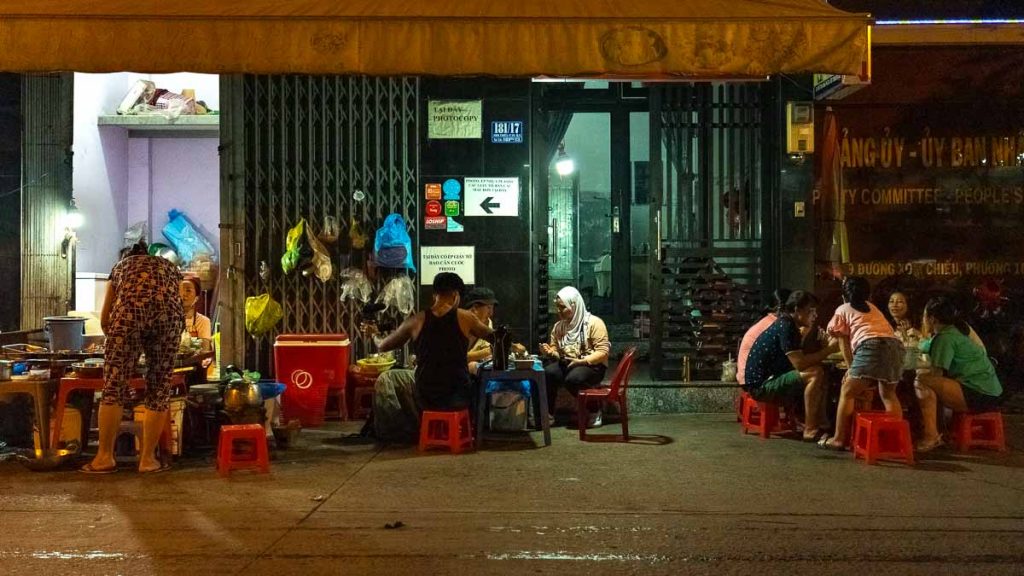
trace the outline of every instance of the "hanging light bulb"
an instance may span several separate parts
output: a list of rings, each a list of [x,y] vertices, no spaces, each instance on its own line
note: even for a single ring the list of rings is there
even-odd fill
[[[567,176],[571,174],[575,171],[575,167],[574,160],[566,153],[564,141],[559,143],[558,152],[558,157],[556,163],[556,170],[560,176]]]
[[[64,216],[64,227],[70,230],[75,230],[81,227],[84,222],[84,216],[79,210],[75,202],[74,198],[72,198],[67,211]]]

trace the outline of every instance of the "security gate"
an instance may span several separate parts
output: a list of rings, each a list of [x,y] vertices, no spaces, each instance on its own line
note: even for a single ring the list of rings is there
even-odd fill
[[[763,273],[762,218],[772,179],[765,177],[764,152],[771,148],[763,146],[765,108],[762,96],[765,84],[718,84],[666,84],[652,86],[650,95],[651,205],[651,245],[659,248],[650,255],[652,315],[651,372],[655,379],[718,380],[721,362],[735,352],[745,329],[759,317]]]
[[[402,213],[415,239],[419,82],[417,78],[386,78],[296,75],[292,76],[241,76],[228,79],[229,105],[235,114],[222,129],[222,149],[227,152],[225,181],[231,210],[224,212],[225,227],[233,228],[227,248],[236,267],[227,269],[228,289],[235,289],[228,313],[237,323],[242,319],[242,299],[266,292],[283,305],[284,317],[272,333],[255,339],[243,334],[240,326],[232,326],[237,358],[244,340],[245,365],[269,372],[274,333],[356,333],[358,305],[340,301],[341,283],[336,274],[346,265],[362,266],[372,246],[374,232],[389,212]],[[337,241],[327,244],[336,276],[327,282],[295,272],[284,276],[280,264],[288,230],[303,217],[318,235],[324,230],[326,217],[334,217],[339,225]],[[361,249],[351,235],[353,226],[369,239]],[[241,282],[231,277],[240,273]]]

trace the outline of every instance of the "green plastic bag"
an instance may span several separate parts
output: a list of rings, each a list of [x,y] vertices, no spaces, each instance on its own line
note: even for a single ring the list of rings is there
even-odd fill
[[[306,224],[305,219],[300,219],[298,223],[288,231],[286,242],[286,250],[281,259],[282,270],[286,275],[297,269],[303,257],[303,248],[306,241],[306,237],[305,228]],[[306,247],[306,252],[310,252],[307,244]]]
[[[265,293],[258,296],[245,298],[245,326],[247,331],[254,336],[258,336],[270,331],[283,317],[283,309],[269,294]]]

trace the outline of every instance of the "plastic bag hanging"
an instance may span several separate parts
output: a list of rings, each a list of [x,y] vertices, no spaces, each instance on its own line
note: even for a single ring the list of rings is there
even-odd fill
[[[415,295],[412,280],[406,276],[401,276],[392,279],[385,286],[377,298],[377,302],[383,303],[386,307],[397,311],[404,315],[410,314],[415,309]]]
[[[363,232],[362,227],[356,220],[355,217],[351,217],[350,220],[349,237],[352,249],[364,249],[368,240],[367,235]]]
[[[270,331],[283,317],[283,311],[281,305],[268,294],[264,293],[258,296],[246,298],[244,307],[245,317],[245,326],[247,331],[254,336],[258,336]]]
[[[381,267],[392,268],[403,268],[416,271],[413,261],[411,239],[408,233],[404,220],[400,214],[392,213],[387,216],[382,226],[376,231],[374,247],[374,253],[376,264]]]
[[[345,302],[351,299],[356,300],[364,304],[370,301],[372,290],[372,286],[368,279],[362,271],[356,268],[346,268],[339,274],[342,284],[340,300]]]
[[[312,273],[320,280],[326,283],[333,275],[333,266],[331,262],[329,254],[324,246],[307,226],[306,234],[307,236],[307,241],[312,251],[311,264]],[[302,272],[307,275],[307,269]]]
[[[301,219],[287,232],[286,243],[286,250],[281,259],[281,266],[283,271],[286,275],[295,270],[303,267],[303,259],[312,256],[312,251],[309,247],[306,238],[305,230],[306,224],[305,219]]]
[[[337,241],[339,236],[339,224],[337,218],[334,216],[328,215],[324,217],[323,228],[318,238],[322,242],[326,244],[331,244]]]

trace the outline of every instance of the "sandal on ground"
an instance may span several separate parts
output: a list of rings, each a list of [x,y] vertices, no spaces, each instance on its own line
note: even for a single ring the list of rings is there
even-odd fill
[[[828,434],[826,430],[818,429],[812,435],[808,435],[805,430],[802,437],[802,441],[811,443],[811,442],[815,443],[819,442],[823,438],[827,438]]]
[[[94,467],[92,463],[88,463],[79,468],[79,472],[86,474],[111,474],[117,472],[118,469],[116,465],[108,468],[102,468]]]
[[[918,442],[915,446],[915,451],[921,453],[925,453],[945,445],[941,437],[938,437],[932,440],[928,440],[924,439]]]
[[[818,447],[826,450],[839,451],[844,451],[848,448],[843,444],[835,442],[835,437],[829,437],[828,435],[824,435],[817,443]]]
[[[139,474],[145,475],[154,474],[165,472],[171,470],[171,464],[161,464],[161,466],[155,469],[151,470],[143,471],[139,470]]]

